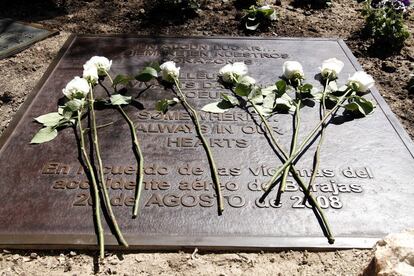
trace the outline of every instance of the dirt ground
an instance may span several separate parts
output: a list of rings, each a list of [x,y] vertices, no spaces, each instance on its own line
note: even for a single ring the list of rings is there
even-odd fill
[[[24,252],[13,252],[0,254],[0,276],[19,275],[91,275],[95,274],[100,275],[218,275],[224,276],[237,275],[270,275],[274,276],[289,275],[311,276],[318,275],[358,275],[367,264],[371,256],[370,250],[348,250],[347,251],[325,252],[298,252],[290,251],[278,253],[257,253],[197,254],[180,252],[176,253],[134,253],[108,256],[103,263],[97,265],[96,258],[88,254],[71,251],[65,254],[59,254],[59,252],[36,253]]]
[[[143,35],[178,35],[211,36],[216,35],[239,36],[251,35],[244,32],[239,22],[241,16],[240,9],[236,9],[234,1],[227,0],[206,2],[194,17],[179,16],[179,18],[163,13],[157,14],[152,11],[150,1],[94,0],[82,1],[68,0],[55,1],[56,5],[47,0],[2,0],[0,4],[0,17],[7,17],[27,22],[39,23],[49,28],[60,30],[60,34],[40,42],[18,54],[0,61],[0,134],[4,131],[10,120],[38,81],[70,33],[131,33]],[[162,253],[134,253],[119,255],[108,255],[103,264],[98,264],[94,252],[32,251],[8,251],[0,252],[0,276],[11,275],[87,275],[95,273],[102,275],[258,275],[358,275],[368,263],[372,255],[371,250],[346,250],[330,252],[287,251],[276,253],[230,253],[226,254],[210,253],[194,254],[190,252]],[[414,138],[414,94],[410,94],[406,87],[410,74],[414,69],[414,38],[410,37],[400,54],[385,57],[376,55],[371,51],[369,41],[364,40],[359,33],[364,23],[361,14],[362,6],[355,1],[347,0],[333,0],[333,7],[326,9],[313,9],[291,6],[289,2],[283,0],[281,6],[277,6],[279,20],[262,32],[252,34],[259,36],[318,37],[339,37],[345,40],[366,71],[375,77],[380,92],[404,125],[409,134]],[[412,35],[414,24],[412,10],[405,20]]]

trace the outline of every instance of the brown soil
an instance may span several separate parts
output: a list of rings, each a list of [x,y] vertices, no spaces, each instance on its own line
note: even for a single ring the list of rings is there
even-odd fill
[[[278,253],[255,253],[197,254],[180,252],[176,253],[142,253],[110,255],[106,257],[103,263],[97,264],[96,258],[87,253],[70,252],[62,255],[57,252],[49,252],[45,255],[41,252],[36,253],[22,252],[12,252],[0,254],[0,276],[19,275],[91,275],[95,274],[100,275],[212,275],[261,275],[265,276],[288,275],[298,275],[302,276],[311,275],[358,275],[364,269],[372,255],[370,251],[365,250],[346,250],[348,251],[324,252],[326,253],[289,251]]]
[[[186,16],[174,17],[166,13],[158,14],[151,10],[150,1],[96,0],[81,1],[71,0],[52,1],[48,0],[3,0],[0,4],[0,17],[7,17],[22,21],[40,23],[46,27],[61,30],[60,34],[45,40],[14,56],[0,60],[0,134],[2,133],[28,93],[32,90],[70,33],[130,33],[143,35],[242,36],[251,35],[244,32],[240,25],[241,12],[232,0],[206,1],[196,16]],[[307,252],[255,253],[210,254],[194,255],[190,253],[164,253],[111,255],[98,267],[93,253],[38,252],[33,254],[27,251],[5,252],[0,254],[0,275],[87,275],[98,272],[103,275],[111,274],[130,275],[278,275],[358,275],[367,264],[372,254],[369,250],[348,250],[344,251],[311,253]],[[374,56],[369,47],[369,42],[360,37],[360,31],[364,23],[361,13],[362,6],[355,1],[347,0],[334,0],[332,8],[322,9],[313,9],[289,6],[289,1],[282,1],[282,5],[277,7],[279,20],[267,29],[253,34],[257,36],[318,37],[338,37],[344,39],[366,71],[375,77],[380,92],[404,125],[409,134],[414,138],[414,95],[409,93],[406,87],[410,73],[414,68],[414,40],[411,35],[401,53],[386,57]],[[413,33],[414,20],[411,11],[406,20],[410,33]]]

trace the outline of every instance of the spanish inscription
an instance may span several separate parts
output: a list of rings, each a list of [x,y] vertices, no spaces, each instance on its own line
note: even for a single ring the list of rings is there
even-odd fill
[[[325,211],[337,240],[333,247],[326,242],[311,208],[304,200],[304,193],[292,179],[288,179],[286,191],[280,201],[276,200],[276,193],[270,195],[262,202],[263,186],[281,163],[268,141],[256,116],[240,109],[221,114],[200,113],[202,129],[216,157],[224,198],[225,210],[223,216],[217,216],[215,192],[204,150],[188,114],[179,104],[164,115],[154,110],[155,101],[165,97],[166,90],[154,84],[149,87],[138,85],[127,91],[140,104],[126,109],[135,124],[145,157],[143,193],[140,216],[135,219],[130,218],[134,201],[136,174],[136,160],[131,148],[128,127],[119,114],[109,109],[99,110],[100,125],[112,124],[110,128],[99,129],[110,201],[132,248],[159,246],[167,248],[189,246],[214,248],[355,247],[371,247],[379,237],[389,232],[401,230],[413,224],[414,220],[410,211],[414,206],[411,198],[414,194],[414,168],[412,144],[375,89],[372,95],[379,107],[373,115],[364,120],[355,120],[328,127],[329,144],[324,147],[321,158],[322,162],[312,192],[320,205]],[[146,62],[173,60],[180,66],[183,91],[197,108],[219,98],[224,89],[217,81],[217,72],[225,63],[243,61],[249,66],[250,74],[262,85],[272,84],[279,76],[283,62],[287,60],[299,60],[303,63],[308,80],[318,86],[318,82],[314,78],[322,61],[333,56],[345,62],[345,76],[354,72],[359,66],[343,41],[324,39],[316,40],[217,38],[153,38],[80,36],[71,38],[66,49],[14,129],[4,135],[0,155],[0,199],[5,205],[0,210],[0,244],[12,247],[23,245],[43,248],[56,245],[54,239],[44,239],[42,235],[63,237],[59,242],[62,247],[95,246],[95,241],[89,181],[78,159],[73,130],[67,129],[61,133],[62,139],[35,146],[27,144],[37,127],[30,119],[47,110],[55,110],[62,86],[73,77],[80,74],[79,65],[94,55],[103,55],[113,59],[113,69],[120,73],[131,74],[143,67]],[[290,114],[280,114],[272,118],[270,124],[282,143],[289,145],[291,133]],[[307,181],[311,175],[312,149],[296,163],[297,173]],[[311,130],[317,119],[318,113],[312,108],[304,108],[303,124]],[[94,42],[94,50],[87,46]],[[109,243],[116,244],[114,240],[108,239]]]

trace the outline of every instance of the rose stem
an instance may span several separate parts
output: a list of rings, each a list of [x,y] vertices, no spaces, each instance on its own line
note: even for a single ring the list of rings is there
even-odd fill
[[[218,206],[219,216],[223,213],[224,208],[223,203],[223,199],[221,191],[220,183],[219,178],[217,172],[217,168],[214,160],[209,146],[201,130],[200,122],[199,121],[198,114],[194,108],[187,102],[186,97],[182,92],[180,86],[179,81],[174,77],[174,81],[180,96],[184,105],[189,109],[192,114],[198,135],[203,144],[207,154],[208,160],[211,166],[213,183],[214,183],[216,188],[218,200]]]
[[[296,91],[296,97],[298,101],[295,105],[295,109],[294,118],[295,122],[294,127],[294,131],[292,136],[290,153],[289,157],[293,152],[295,152],[297,144],[297,140],[300,126],[300,113],[301,99],[298,95],[297,87],[295,87]],[[280,189],[280,193],[284,193],[286,188],[286,182],[291,166],[288,166],[285,170],[282,177]],[[298,87],[300,84],[300,80],[298,80]]]
[[[100,182],[102,186],[102,190],[104,198],[104,202],[109,216],[112,223],[114,227],[116,235],[120,243],[126,247],[128,247],[128,245],[122,234],[117,222],[114,214],[112,208],[105,179],[103,168],[103,163],[101,157],[99,144],[97,131],[96,126],[96,117],[94,107],[93,87],[90,84],[90,90],[89,97],[90,95],[89,103],[89,107],[91,115],[92,139],[94,145],[96,156],[98,161]]]
[[[110,122],[102,125],[97,126],[97,130],[98,129],[104,128],[113,124],[114,124],[114,122]],[[85,128],[84,131],[86,133],[90,131],[90,130],[89,128]]]
[[[266,192],[270,190],[276,185],[275,181],[283,172],[296,158],[303,150],[308,143],[319,129],[323,123],[327,120],[329,116],[337,111],[342,104],[345,99],[350,91],[351,90],[349,90],[345,92],[345,93],[338,101],[336,105],[328,112],[325,115],[320,121],[308,135],[300,145],[296,151],[289,157],[281,167],[280,166],[274,175],[273,175],[271,180],[267,183],[265,190]]]
[[[140,145],[139,141],[136,134],[136,129],[133,121],[129,117],[122,107],[118,105],[117,108],[119,112],[120,112],[127,122],[129,126],[132,136],[134,152],[138,155],[138,162],[136,171],[137,177],[135,193],[135,199],[133,209],[133,218],[137,218],[139,210],[139,205],[141,197],[143,184],[144,166],[144,159]],[[113,81],[109,73],[105,71],[105,72],[109,79],[113,86]],[[110,96],[110,94],[106,88],[105,89]]]
[[[86,163],[88,172],[91,178],[93,192],[94,194],[94,204],[93,209],[94,207],[95,220],[97,228],[98,236],[98,243],[101,260],[104,258],[104,236],[100,212],[100,203],[99,192],[96,180],[94,171],[92,166],[85,148],[85,141],[84,134],[85,130],[83,130],[82,125],[81,119],[82,109],[78,113],[78,126],[80,134],[80,146],[83,157]]]
[[[333,244],[335,240],[331,232],[329,224],[327,219],[323,211],[315,199],[310,193],[303,179],[299,175],[296,170],[293,164],[289,168],[291,173],[297,182],[301,187],[305,193],[309,198],[310,203],[315,207],[320,215],[323,222],[326,233],[327,238],[329,243]],[[287,159],[288,155],[281,145],[280,145],[275,137],[273,132],[267,121],[264,117],[258,110],[255,104],[249,100],[247,101],[252,105],[256,112],[260,116],[261,120],[264,124],[271,139],[273,143],[281,153],[283,157]]]
[[[313,184],[316,178],[317,172],[319,168],[320,162],[320,151],[324,140],[325,134],[326,123],[324,121],[321,126],[320,133],[320,137],[314,156],[314,163],[312,172],[310,180],[308,186],[308,190],[312,190]],[[322,119],[326,112],[326,93],[330,78],[328,75],[325,85],[324,90],[322,94],[320,109],[320,119]],[[305,202],[306,202],[308,195],[306,195],[304,201]]]

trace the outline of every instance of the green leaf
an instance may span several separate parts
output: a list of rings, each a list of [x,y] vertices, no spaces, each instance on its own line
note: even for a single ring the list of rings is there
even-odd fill
[[[252,25],[249,25],[249,21],[247,21],[245,25],[245,28],[248,30],[254,31],[259,27],[260,23],[260,22],[256,24]]]
[[[161,70],[160,65],[157,61],[152,61],[154,62],[150,62],[146,63],[146,67],[150,67],[154,69],[158,72],[162,71]]]
[[[274,108],[276,95],[274,94],[270,94],[266,96],[265,96],[263,100],[263,106],[264,108],[273,110]]]
[[[268,18],[272,21],[274,21],[278,19],[278,16],[275,10],[273,10],[273,11],[269,16],[268,14]]]
[[[168,106],[169,108],[168,100],[166,99],[162,99],[164,100],[160,100],[156,102],[155,109],[160,112],[165,113],[168,111]]]
[[[311,93],[313,97],[316,101],[321,101],[323,95],[324,94],[318,91],[316,89],[315,92],[311,92]]]
[[[282,80],[278,80],[280,81],[277,81],[275,85],[276,85],[278,92],[281,94],[285,93],[287,88],[287,84],[286,81]]]
[[[180,101],[176,98],[174,98],[171,100],[165,99],[157,101],[155,107],[156,110],[165,114],[168,110],[169,106],[172,106],[178,103]]]
[[[310,84],[303,84],[303,85],[299,87],[300,92],[305,93],[310,93],[311,89],[312,91],[313,86]]]
[[[291,97],[289,95],[285,94],[284,93],[281,97],[277,98],[276,97],[275,105],[275,109],[278,111],[284,112],[293,111],[295,110],[295,106],[293,105],[293,101]]]
[[[314,88],[311,89],[310,94],[310,98],[313,98],[315,100],[320,100],[322,97],[322,93],[323,92],[319,91],[319,89],[314,87]]]
[[[58,109],[58,113],[61,115],[63,115],[64,106],[59,106]]]
[[[45,126],[50,126],[50,127],[58,125],[59,121],[64,118],[62,115],[57,112],[53,112],[51,113],[45,114],[38,117],[34,118],[34,120],[44,125]]]
[[[121,74],[117,75],[113,81],[113,82],[112,86],[115,87],[118,85],[128,85],[134,78],[130,76],[126,75],[122,75]]]
[[[262,95],[264,96],[268,96],[270,94],[274,94],[274,93],[277,88],[277,86],[275,85],[271,85],[273,86],[267,86],[269,87],[262,88]]]
[[[270,8],[266,9],[257,9],[257,12],[262,14],[265,17],[269,17],[269,19],[271,15],[275,12],[273,8]]]
[[[248,96],[248,99],[252,101],[255,104],[259,104],[263,103],[263,99],[264,99],[260,88],[256,86],[255,88],[254,86]]]
[[[349,103],[343,107],[345,108],[345,109],[354,113],[356,113],[363,116],[366,116],[372,113],[375,107],[374,103],[362,97],[356,96],[349,99]]]
[[[113,94],[115,95],[111,95],[110,100],[111,104],[114,105],[125,105],[130,103],[131,101],[131,96],[126,96],[119,94]]]
[[[310,84],[305,84],[303,85],[298,87],[299,92],[302,99],[313,98],[313,93],[312,93],[314,90],[312,85]]]
[[[259,113],[264,116],[267,117],[271,115],[273,110],[268,108],[262,107],[264,106],[256,105],[256,108]]]
[[[33,144],[38,144],[47,142],[52,140],[57,137],[58,132],[57,131],[55,128],[50,127],[47,127],[40,129],[35,135],[31,141],[30,143]]]
[[[248,96],[251,91],[252,90],[250,85],[248,85],[241,83],[237,83],[237,84],[234,91],[237,95],[242,96]]]
[[[221,97],[222,99],[228,102],[232,105],[234,106],[238,106],[240,104],[239,100],[235,97],[231,95],[223,93],[222,92]]]
[[[66,120],[70,120],[72,118],[73,114],[73,112],[69,107],[65,106],[63,110],[63,116]]]
[[[210,103],[204,106],[201,110],[205,112],[216,113],[223,113],[227,111],[234,106],[229,102],[224,100],[221,100],[223,101]]]
[[[147,82],[153,79],[158,77],[158,75],[157,70],[152,67],[145,67],[141,72],[140,71],[136,77],[135,75],[135,79],[142,82]]]
[[[64,109],[67,108],[72,111],[74,112],[79,110],[85,103],[86,102],[82,99],[83,100],[78,99],[74,99],[67,102],[66,103]]]

